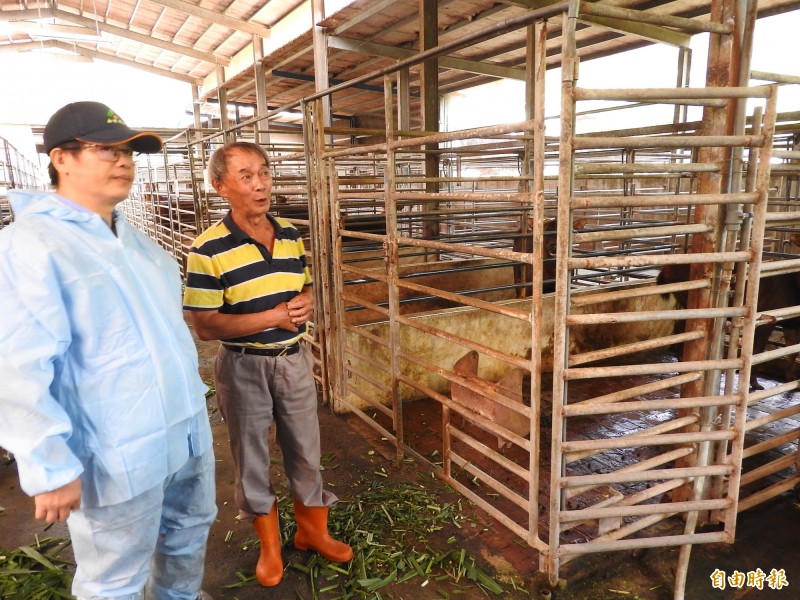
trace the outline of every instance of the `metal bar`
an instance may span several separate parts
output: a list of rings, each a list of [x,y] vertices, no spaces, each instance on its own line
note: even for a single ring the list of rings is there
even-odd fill
[[[660,266],[668,264],[695,264],[701,262],[697,259],[703,256],[702,262],[712,263],[725,262],[747,262],[753,254],[748,251],[739,251],[735,252],[724,252],[696,254],[638,255],[605,258],[601,257],[583,258],[573,258],[568,260],[568,269],[588,269],[602,267]]]
[[[645,384],[599,396],[578,402],[569,406],[580,406],[607,403],[614,403],[638,396],[642,396],[688,383],[700,379],[702,373],[696,372],[689,372],[670,377]]]
[[[584,306],[599,303],[612,302],[617,300],[648,296],[658,294],[669,294],[675,292],[709,287],[709,282],[706,279],[655,286],[645,286],[627,289],[622,291],[602,292],[577,293],[573,295],[573,307]]]
[[[489,457],[496,463],[500,465],[507,470],[524,480],[528,479],[530,472],[484,444],[476,440],[450,424],[450,435],[478,451],[481,455]]]
[[[691,205],[746,204],[753,203],[757,198],[757,193],[742,192],[740,193],[705,193],[672,195],[644,194],[629,196],[622,195],[604,196],[572,196],[569,201],[574,209],[630,207],[679,207]]]
[[[564,453],[578,452],[586,450],[624,448],[629,447],[694,443],[706,441],[727,440],[733,439],[735,432],[727,430],[698,432],[671,434],[662,434],[649,436],[633,436],[629,439],[621,438],[612,438],[588,440],[568,441],[563,442]],[[601,477],[600,481],[605,481],[601,475],[584,477]]]
[[[340,400],[348,409],[362,419],[366,424],[377,432],[384,439],[394,444],[398,443],[394,434],[380,425],[372,418],[356,406],[350,403],[344,398]]]
[[[566,417],[610,414],[635,411],[655,411],[728,405],[735,404],[739,397],[735,395],[716,396],[693,398],[673,398],[654,400],[631,401],[620,403],[597,403],[588,405],[584,402],[565,406],[563,410]]]
[[[618,89],[599,89],[575,88],[575,100],[627,100],[658,99],[667,101],[691,99],[721,99],[744,98],[768,98],[771,93],[771,86],[767,85],[738,87],[733,86],[717,87],[676,88]],[[711,139],[722,139],[739,136],[701,136]],[[725,145],[714,142],[702,145]],[[734,144],[738,145],[749,145],[747,144]]]
[[[599,541],[618,540],[626,537],[638,531],[652,526],[673,516],[676,513],[667,513],[665,514],[660,514],[643,517],[626,523],[620,527],[603,535],[597,537],[595,540]],[[566,563],[579,556],[577,554],[563,557],[562,562]],[[567,529],[566,525],[563,529]]]
[[[395,286],[411,290],[429,294],[433,296],[490,312],[508,317],[522,320],[530,322],[531,316],[529,312],[516,309],[492,302],[486,301],[431,287],[412,283],[402,279],[398,279],[397,281],[393,282]]]
[[[575,170],[576,176],[580,176],[592,174],[603,174],[607,175],[616,174],[624,175],[635,174],[652,174],[656,175],[669,174],[687,174],[705,172],[719,172],[719,166],[714,164],[698,163],[585,163],[576,165]]]
[[[766,218],[766,223],[791,222],[795,222],[800,221],[800,211],[788,211],[786,212],[777,212],[767,213]]]
[[[748,405],[750,405],[765,399],[779,394],[796,390],[800,387],[800,380],[796,380],[782,384],[781,384],[761,390],[754,391],[749,394],[748,401]]]
[[[759,480],[793,466],[795,462],[795,455],[790,454],[781,457],[757,468],[742,474],[741,479],[741,485],[746,486]]]
[[[533,124],[531,120],[523,122],[473,128],[451,132],[442,132],[432,133],[419,137],[390,140],[384,143],[352,146],[339,149],[329,150],[324,153],[324,158],[341,158],[347,156],[356,156],[391,150],[398,150],[431,144],[437,144],[450,141],[474,138],[491,138],[514,132],[527,131],[532,128]]]
[[[356,295],[344,292],[342,295],[343,300],[354,302],[365,309],[378,313],[384,317],[388,317],[389,313],[388,309],[363,299]]]
[[[580,5],[580,14],[587,14],[663,26],[696,33],[709,32],[728,34],[732,32],[732,26],[728,24],[702,21],[698,19],[687,18],[660,13],[647,10],[636,10],[582,1]]]
[[[643,351],[651,350],[670,346],[675,343],[696,339],[702,336],[702,332],[690,332],[687,334],[680,334],[625,344],[579,354],[571,355],[568,360],[568,366],[573,367],[582,364],[623,356]]]
[[[611,366],[591,368],[583,367],[568,369],[565,375],[566,380],[593,379],[606,377],[621,377],[639,375],[648,375],[678,372],[707,371],[718,369],[740,369],[743,362],[741,358],[735,359],[722,359],[699,361],[685,361],[664,364],[660,363],[617,366]]]
[[[373,409],[377,409],[390,419],[393,419],[393,414],[388,408],[373,398],[360,392],[357,387],[352,387],[349,391],[349,393],[361,399],[369,406]]]
[[[765,143],[764,135],[752,135],[704,136],[698,135],[696,136],[649,136],[620,138],[616,137],[577,137],[573,139],[573,146],[575,150],[609,148],[684,148],[715,147],[763,147]]]
[[[745,304],[753,309],[742,330],[742,353],[743,363],[740,373],[741,381],[745,382],[749,381],[751,373],[755,332],[755,312],[757,308],[764,243],[763,233],[765,228],[768,202],[767,194],[770,184],[770,167],[777,109],[777,85],[770,85],[761,128],[766,142],[759,150],[754,184],[758,194],[758,198],[753,207],[752,230],[757,233],[752,237],[750,247],[754,255],[748,270]],[[728,494],[735,506],[738,505],[740,489],[741,467],[744,456],[744,441],[746,428],[748,397],[746,385],[740,387],[741,400],[735,408],[733,426],[736,436],[731,443],[730,463],[736,467],[730,477],[728,484]],[[736,511],[729,511],[724,520],[726,531],[735,532],[736,518]]]
[[[635,472],[651,470],[655,467],[660,466],[687,456],[694,452],[693,448],[689,447],[681,447],[674,450],[660,454],[654,457],[622,468],[619,472]],[[564,491],[565,499],[569,499],[601,486],[591,485],[572,487]],[[643,496],[644,492],[627,496],[618,503],[621,505],[628,505],[638,503],[637,497]],[[678,486],[670,482],[664,482],[647,489],[651,490],[660,486]],[[671,481],[682,481],[681,479]]]
[[[559,556],[563,556],[614,551],[647,548],[674,546],[702,543],[730,543],[730,537],[724,532],[705,533],[629,539],[616,541],[605,541],[601,542],[594,540],[582,543],[562,545],[559,549]]]
[[[695,510],[709,510],[730,508],[731,504],[728,499],[717,499],[714,500],[687,501],[616,507],[592,508],[563,511],[560,515],[560,521],[565,522],[616,517],[631,517],[657,514],[689,512]]]
[[[452,451],[451,456],[452,461],[466,472],[478,478],[496,492],[520,508],[527,510],[528,504],[527,500],[504,485],[487,473],[476,467],[472,462],[465,459],[456,453]]]
[[[503,249],[492,249],[479,246],[472,246],[464,244],[444,243],[431,240],[427,240],[405,237],[399,237],[398,242],[400,245],[432,249],[453,253],[461,253],[467,255],[474,255],[492,258],[496,258],[531,263],[531,254]]]
[[[800,352],[800,344],[782,347],[771,351],[768,351],[757,354],[753,354],[751,364],[755,365],[764,363],[772,360],[790,355],[796,354]]]
[[[480,508],[486,512],[511,531],[523,539],[529,539],[528,531],[512,520],[503,512],[479,496],[472,490],[465,486],[457,480],[446,476],[445,481],[457,491]],[[539,552],[546,552],[548,547],[537,538],[533,538],[534,544],[530,545]]]
[[[800,271],[800,259],[786,259],[788,260],[768,261],[762,263],[761,272],[761,277],[764,277],[789,272]],[[800,212],[796,213],[800,218]],[[766,218],[769,219],[769,213]],[[787,213],[779,213],[783,215]]]
[[[680,428],[688,427],[697,423],[699,419],[697,415],[692,414],[675,419],[672,419],[648,428],[614,438],[621,441],[629,441],[627,447],[635,446],[636,440],[642,438],[651,438],[654,436],[662,435]],[[574,452],[565,451],[565,459],[567,463],[571,463],[593,455],[598,453],[598,449],[592,448],[584,451]],[[602,445],[602,437],[599,448],[604,449]]]
[[[748,420],[745,430],[749,431],[763,426],[800,413],[800,404],[796,404],[773,413],[769,413],[759,418]]]
[[[576,43],[576,32],[579,4],[578,0],[571,0],[568,14],[562,16],[561,123],[559,145],[558,197],[557,208],[556,288],[554,303],[553,366],[550,489],[548,506],[549,542],[547,555],[540,559],[540,564],[548,575],[549,582],[553,587],[558,583],[559,559],[561,551],[561,523],[558,515],[566,503],[561,483],[566,468],[562,444],[567,434],[565,421],[561,416],[561,410],[567,402],[568,387],[565,375],[569,353],[568,328],[564,320],[569,313],[570,301],[569,271],[566,266],[571,251],[572,219],[570,199],[574,189],[574,152],[576,108],[575,91],[578,73],[578,61]]]
[[[730,475],[732,468],[728,465],[718,465],[714,466],[660,469],[649,470],[574,476],[569,476],[562,478],[561,485],[566,488],[587,485],[603,485],[615,483],[631,483],[680,478],[689,478],[713,475]],[[662,437],[674,437],[687,434],[670,434]]]
[[[573,239],[575,243],[591,242],[605,240],[621,240],[630,239],[638,237],[656,237],[678,235],[684,234],[705,233],[710,231],[710,226],[703,224],[695,224],[693,225],[659,226],[638,227],[627,229],[615,229],[608,228],[608,230],[582,231],[576,232]]]
[[[347,372],[354,376],[359,378],[381,391],[385,392],[390,391],[390,387],[379,381],[350,364],[345,367]],[[350,352],[350,349],[346,347],[346,352]]]
[[[796,442],[800,436],[800,428],[796,428],[787,432],[748,447],[743,449],[742,458],[744,459],[752,457],[762,453],[776,448],[787,443]]]
[[[615,323],[624,323],[661,320],[676,320],[726,317],[730,318],[743,316],[747,314],[747,307],[732,307],[730,308],[712,308],[677,310],[644,311],[640,312],[601,313],[587,314],[574,314],[569,316],[566,321],[568,326],[576,326]]]
[[[504,192],[500,193],[478,192],[444,192],[432,193],[408,191],[399,191],[397,194],[399,199],[418,202],[430,201],[449,202],[456,202],[460,201],[469,202],[487,202],[496,201],[505,203],[512,202],[523,204],[531,204],[531,197],[529,193]]]
[[[769,487],[754,493],[743,499],[740,499],[738,503],[738,512],[742,512],[795,488],[800,482],[800,476],[796,475],[777,483]]]

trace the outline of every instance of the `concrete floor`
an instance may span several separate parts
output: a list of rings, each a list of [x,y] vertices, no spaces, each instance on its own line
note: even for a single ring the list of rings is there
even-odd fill
[[[685,599],[689,600],[722,599],[729,600],[771,598],[786,600],[800,598],[800,513],[793,493],[787,493],[773,501],[740,515],[736,544],[694,546]],[[232,503],[233,475],[225,427],[211,397],[209,403],[216,450],[219,517],[211,531],[204,588],[217,600],[314,598],[308,575],[289,567],[281,585],[268,589],[252,584],[237,588],[227,588],[238,581],[236,574],[252,575],[258,550],[250,545],[255,538],[250,524],[238,523]],[[376,480],[378,471],[387,475],[379,478],[388,486],[406,481],[418,482],[444,503],[458,498],[449,488],[412,463],[395,468],[391,447],[356,417],[331,414],[325,406],[319,410],[322,433],[326,484],[344,501],[352,501],[367,480]],[[556,600],[671,599],[678,548],[665,548],[603,555],[591,555],[564,566],[563,573],[569,583],[549,595]],[[431,535],[430,546],[461,548],[507,589],[502,598],[547,598],[548,589],[536,575],[537,555],[479,509],[462,502],[469,518],[461,529],[446,529]],[[20,491],[14,462],[0,465],[0,548],[9,549],[34,542],[35,536],[67,537],[65,525],[46,526],[33,520],[33,502]],[[735,570],[746,574],[760,568],[767,576],[774,569],[784,569],[788,586],[773,590],[765,580],[762,591],[746,584],[739,588],[714,589],[710,575],[718,569],[732,576]],[[383,598],[430,599],[456,596],[450,584],[432,580],[426,585],[417,577],[401,585],[391,585],[381,590]],[[305,564],[309,556],[288,545],[283,550],[284,562]],[[200,346],[201,371],[206,377],[214,351],[213,346]],[[468,599],[488,597],[474,586],[463,586],[456,597]],[[284,483],[280,465],[275,466],[275,482]],[[512,579],[520,590],[513,590]]]
[[[736,544],[694,546],[686,595],[686,600],[775,598],[785,600],[800,598],[800,512],[793,494],[788,493],[769,503],[740,515]],[[219,517],[211,531],[204,587],[218,600],[313,598],[307,575],[289,568],[281,585],[267,589],[253,584],[231,590],[225,587],[238,582],[236,572],[251,576],[257,557],[257,548],[242,549],[255,538],[249,525],[237,522],[231,502],[233,480],[225,427],[216,415],[211,415],[216,443]],[[551,595],[557,600],[606,600],[615,599],[668,600],[672,597],[673,571],[678,560],[676,547],[587,557],[564,566],[568,584]],[[321,408],[320,415],[324,440],[323,452],[331,457],[325,475],[326,482],[342,500],[350,500],[367,475],[385,468],[387,485],[401,481],[420,481],[446,503],[455,497],[447,487],[420,472],[413,464],[395,470],[387,445],[352,417],[336,416]],[[476,508],[465,508],[470,514],[469,526],[460,530],[444,531],[431,536],[430,545],[445,544],[448,537],[457,536],[455,547],[461,547],[508,589],[502,598],[545,598],[538,592],[544,588],[535,576],[536,556],[513,536]],[[20,492],[13,462],[0,467],[0,525],[0,547],[8,549],[34,542],[35,536],[67,537],[64,525],[45,526],[33,520],[32,501]],[[739,588],[713,589],[710,576],[717,568],[732,576],[735,570],[746,574],[759,568],[768,575],[772,569],[784,569],[789,585],[775,591],[765,580],[763,591],[748,585]],[[451,586],[433,583],[421,588],[422,579],[413,579],[405,584],[386,587],[383,598],[440,598]],[[284,561],[305,564],[309,556],[289,546],[283,548]],[[459,598],[487,598],[486,594],[468,585]],[[531,589],[530,593],[516,592],[508,585],[511,578]],[[279,465],[275,476],[282,481]]]

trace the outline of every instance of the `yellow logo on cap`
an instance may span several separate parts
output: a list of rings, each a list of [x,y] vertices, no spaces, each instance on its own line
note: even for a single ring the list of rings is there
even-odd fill
[[[125,125],[124,121],[112,110],[107,111],[107,123],[111,123]]]

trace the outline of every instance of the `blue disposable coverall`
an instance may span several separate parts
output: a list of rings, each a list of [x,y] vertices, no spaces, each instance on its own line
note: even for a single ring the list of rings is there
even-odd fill
[[[22,490],[32,496],[57,489],[81,477],[81,508],[67,519],[78,565],[72,592],[81,598],[140,598],[145,582],[152,597],[193,600],[200,588],[208,529],[215,516],[212,438],[205,405],[206,388],[198,374],[197,351],[182,315],[180,275],[175,260],[115,212],[116,235],[98,215],[54,193],[9,191],[16,222],[0,231],[0,445],[15,454]]]

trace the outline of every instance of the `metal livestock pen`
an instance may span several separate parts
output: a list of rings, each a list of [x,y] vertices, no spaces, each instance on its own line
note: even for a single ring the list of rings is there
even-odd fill
[[[691,544],[734,541],[737,514],[797,485],[798,380],[753,390],[746,384],[755,366],[800,352],[798,343],[753,352],[757,324],[791,323],[800,305],[760,313],[757,307],[760,278],[800,270],[791,240],[797,224],[798,116],[776,114],[777,85],[751,86],[746,57],[732,41],[731,5],[720,2],[711,21],[661,16],[658,23],[686,33],[711,32],[706,86],[659,89],[581,89],[574,41],[578,12],[606,8],[566,1],[529,12],[480,35],[500,35],[509,28],[528,28],[528,115],[526,121],[443,133],[410,128],[407,110],[414,99],[399,92],[403,71],[455,48],[453,43],[398,61],[395,66],[304,98],[302,140],[269,133],[272,112],[222,131],[190,131],[167,145],[162,164],[145,169],[127,211],[180,259],[192,237],[215,220],[225,207],[203,182],[203,168],[212,150],[229,139],[259,140],[270,150],[274,175],[273,210],[299,223],[311,247],[317,306],[314,337],[321,393],[335,411],[355,413],[394,446],[398,461],[410,454],[520,537],[555,585],[565,563],[583,554],[659,546],[680,546],[674,597],[682,599]],[[576,117],[582,104],[598,100],[670,105],[682,116],[684,106],[702,106],[703,119],[633,130],[583,132]],[[325,122],[327,100],[355,83],[371,83],[385,89],[384,128],[330,127]],[[551,31],[561,32],[561,89],[544,89],[545,58]],[[561,99],[559,136],[545,135],[544,97],[555,92]],[[654,280],[662,266],[690,264],[690,280],[659,285]],[[718,530],[697,532],[701,522],[718,522]],[[645,12],[626,11],[629,19],[652,20]],[[688,307],[678,307],[676,293],[687,293]]]

